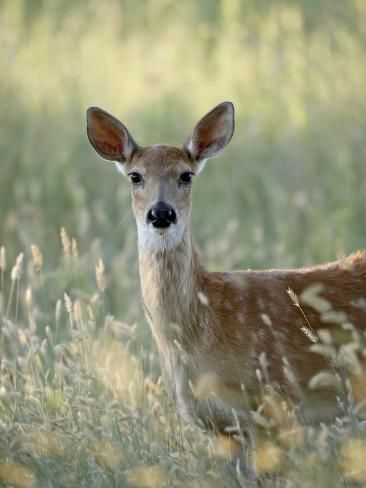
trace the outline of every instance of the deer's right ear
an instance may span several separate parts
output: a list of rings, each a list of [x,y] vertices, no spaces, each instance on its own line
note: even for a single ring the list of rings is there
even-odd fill
[[[121,122],[111,115],[98,107],[90,107],[87,111],[87,133],[90,143],[98,154],[104,159],[120,163],[124,163],[129,161],[137,145],[126,128]]]

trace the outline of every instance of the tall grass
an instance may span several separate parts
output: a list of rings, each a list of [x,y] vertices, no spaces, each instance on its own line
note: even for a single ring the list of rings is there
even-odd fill
[[[144,476],[159,486],[220,486],[231,483],[219,457],[229,449],[218,441],[207,448],[207,437],[180,421],[161,391],[158,363],[140,305],[137,269],[136,238],[127,185],[116,177],[115,169],[97,159],[86,141],[84,115],[88,105],[98,105],[120,117],[140,144],[183,142],[198,118],[223,99],[234,101],[238,128],[230,146],[219,160],[210,162],[195,183],[193,220],[195,240],[209,269],[292,266],[333,259],[365,245],[366,225],[366,115],[365,10],[363,1],[308,2],[192,1],[178,3],[167,0],[121,1],[55,2],[3,0],[0,6],[1,121],[0,246],[4,246],[0,260],[0,359],[0,483],[16,486],[100,486],[144,485]],[[269,436],[258,451],[262,480],[270,486],[307,486],[336,486],[344,475],[350,483],[365,482],[363,436],[347,416],[335,427],[283,429],[278,438]]]
[[[63,229],[60,241],[61,252],[58,265],[52,272],[44,270],[42,250],[35,246],[18,257],[13,267],[7,260],[6,251],[2,250],[1,271],[8,275],[1,288],[0,312],[2,320],[1,339],[0,430],[0,486],[31,487],[56,486],[135,486],[139,487],[186,486],[248,486],[244,476],[226,463],[237,455],[241,438],[227,439],[215,437],[208,441],[207,436],[181,420],[164,394],[158,372],[156,355],[148,348],[142,348],[138,330],[145,325],[128,324],[106,312],[106,289],[109,285],[102,260],[98,264],[94,274],[90,269],[89,291],[83,285],[69,289],[65,284],[80,272],[89,253],[80,248],[76,254],[76,246]],[[356,411],[362,418],[363,402],[355,404],[350,391],[343,401],[342,413],[333,426],[307,426],[295,418],[293,409],[264,387],[263,402],[253,413],[253,420],[260,432],[255,457],[260,486],[341,486],[346,481],[352,486],[366,482],[364,422],[355,418]],[[317,344],[320,353],[341,357],[351,370],[359,365],[353,352],[355,343],[337,353],[329,339],[322,346]],[[232,393],[215,388],[210,378],[203,379],[194,394],[202,396],[209,390],[224,398]],[[54,288],[55,274],[66,290],[56,301],[51,310],[46,298],[49,289]],[[320,383],[329,385],[338,379],[320,375],[312,380],[314,389]],[[366,394],[362,381],[357,385],[359,398]],[[356,350],[365,352],[361,340]],[[262,373],[265,378],[265,359]]]

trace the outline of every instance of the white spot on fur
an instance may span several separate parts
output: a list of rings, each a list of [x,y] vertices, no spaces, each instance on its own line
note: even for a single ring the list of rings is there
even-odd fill
[[[209,305],[209,301],[207,296],[203,293],[199,291],[197,294],[198,298],[202,304],[207,306]]]
[[[353,300],[352,299],[351,304],[352,306],[358,308],[362,310],[366,310],[366,299],[364,298],[358,298]]]
[[[264,324],[268,326],[272,326],[272,322],[270,318],[267,314],[262,314],[260,315],[262,320]]]
[[[244,323],[245,321],[243,313],[239,312],[237,314],[237,318],[240,323]]]

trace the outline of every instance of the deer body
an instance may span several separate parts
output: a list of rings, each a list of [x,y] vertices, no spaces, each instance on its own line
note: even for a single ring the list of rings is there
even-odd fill
[[[256,371],[261,368],[257,358],[265,351],[271,383],[281,386],[281,390],[289,396],[300,400],[298,393],[286,377],[283,358],[287,358],[302,391],[306,393],[310,379],[321,371],[329,369],[329,365],[322,355],[310,352],[311,341],[302,329],[309,326],[302,313],[292,302],[287,292],[289,288],[298,295],[314,284],[321,283],[324,290],[322,296],[331,306],[332,312],[347,313],[347,322],[366,328],[366,311],[360,305],[366,295],[366,253],[357,253],[343,260],[325,265],[293,270],[250,271],[222,273],[209,273],[200,264],[194,254],[186,260],[179,256],[181,249],[166,256],[161,256],[146,262],[140,252],[140,273],[143,297],[147,316],[158,348],[165,385],[177,403],[178,409],[183,417],[223,432],[232,421],[232,407],[237,408],[245,425],[249,409],[255,407],[254,399],[259,389]],[[232,391],[228,403],[212,399],[200,402],[194,394],[194,385],[205,375],[216,378],[214,389],[221,385]],[[340,315],[317,311],[306,305],[301,305],[316,337],[318,329],[338,329]],[[316,394],[325,404],[317,416],[322,419],[334,414],[332,407],[336,404],[335,391]],[[241,390],[244,384],[247,392],[246,396]]]
[[[192,176],[200,172],[206,160],[219,154],[230,140],[234,129],[233,108],[230,103],[222,103],[197,123],[190,140],[182,147],[159,145],[142,148],[136,144],[123,124],[101,109],[91,108],[88,112],[88,134],[91,144],[102,157],[116,162],[117,166],[131,180],[133,208],[138,228],[139,262],[142,293],[145,311],[157,345],[164,382],[169,393],[175,399],[181,416],[222,433],[233,421],[233,407],[241,424],[245,425],[262,385],[257,370],[264,369],[265,380],[290,397],[303,401],[302,392],[307,391],[310,379],[320,371],[330,368],[328,359],[309,349],[319,330],[340,331],[366,329],[366,252],[360,252],[340,261],[324,265],[294,270],[247,271],[237,272],[208,272],[201,264],[192,242],[190,222]],[[325,389],[319,396],[335,402],[335,392]],[[298,302],[291,300],[287,290],[291,290]],[[292,374],[296,379],[295,384],[288,379]]]

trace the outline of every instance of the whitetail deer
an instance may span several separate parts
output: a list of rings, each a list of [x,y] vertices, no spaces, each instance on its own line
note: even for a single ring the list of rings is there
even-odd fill
[[[320,337],[331,337],[334,345],[340,336],[358,334],[359,349],[366,337],[359,330],[366,329],[366,252],[359,252],[344,259],[323,265],[292,270],[209,272],[202,265],[192,242],[190,218],[192,180],[202,170],[206,161],[219,155],[230,141],[234,131],[234,107],[229,101],[218,105],[198,122],[187,142],[180,147],[155,145],[143,148],[138,145],[121,122],[103,110],[93,107],[87,110],[87,132],[91,145],[102,158],[115,162],[117,167],[130,180],[133,210],[137,224],[140,276],[145,312],[157,344],[164,382],[169,393],[175,398],[180,415],[221,433],[233,422],[233,407],[239,422],[245,424],[265,381],[290,398],[304,402],[311,379],[321,371],[337,369],[339,365],[310,347]],[[334,404],[337,391],[328,385],[316,395]],[[321,415],[331,419],[327,403]]]

